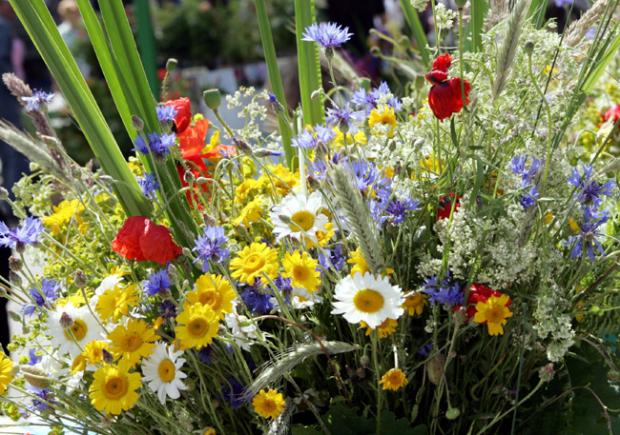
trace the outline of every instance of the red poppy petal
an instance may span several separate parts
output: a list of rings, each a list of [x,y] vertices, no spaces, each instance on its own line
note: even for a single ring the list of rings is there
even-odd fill
[[[139,241],[148,220],[146,217],[140,216],[133,216],[126,219],[123,225],[112,242],[112,250],[127,259],[132,260],[144,261],[144,256],[140,247]]]
[[[176,113],[174,122],[177,134],[181,133],[187,129],[190,124],[192,115],[191,114],[191,103],[188,97],[184,97],[178,99],[166,101],[164,105],[172,107],[176,110]]]
[[[447,72],[450,66],[452,61],[452,57],[448,52],[437,57],[433,62],[432,69],[435,70],[440,71]]]
[[[163,265],[174,259],[181,254],[181,248],[175,244],[168,228],[154,223],[147,219],[145,229],[139,240],[140,247],[142,251],[143,255],[146,260],[156,262]]]

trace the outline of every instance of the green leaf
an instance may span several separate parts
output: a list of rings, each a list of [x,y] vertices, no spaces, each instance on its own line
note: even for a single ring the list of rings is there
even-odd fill
[[[545,15],[547,8],[548,4],[548,0],[532,0],[530,6],[528,13],[528,17],[530,17],[536,28],[540,28],[544,23]]]
[[[417,44],[419,52],[425,66],[430,68],[430,54],[428,48],[428,43],[425,32],[422,26],[418,13],[412,5],[410,0],[401,0],[401,6],[406,20],[412,32]]]
[[[287,118],[288,110],[284,88],[277,60],[276,52],[270,25],[265,5],[265,0],[255,0],[257,16],[259,28],[265,60],[267,66],[269,79],[274,94],[281,108],[277,113],[278,122],[287,164],[292,169],[294,153],[291,146],[292,132],[291,126]]]
[[[599,61],[593,71],[588,78],[583,87],[584,92],[588,93],[591,92],[596,85],[601,76],[609,64],[615,57],[620,49],[620,33],[615,36],[615,37]]]
[[[315,125],[324,123],[324,106],[322,94],[314,98],[312,96],[313,92],[322,89],[322,81],[320,60],[318,47],[316,43],[302,40],[305,29],[315,22],[314,5],[314,0],[295,0],[294,4],[295,8],[295,23],[300,91],[303,113],[303,120],[305,124]]]
[[[115,140],[106,122],[71,53],[59,33],[44,0],[33,0],[25,2],[20,0],[11,0],[10,3],[54,77],[72,110],[74,117],[102,168],[114,181],[113,187],[119,201],[128,215],[149,215],[151,206],[141,192],[134,177],[131,173]]]
[[[484,20],[488,10],[488,4],[486,0],[472,0],[471,5],[471,18],[470,22],[471,46],[471,51],[478,52],[482,47],[482,41],[481,36],[483,32]]]

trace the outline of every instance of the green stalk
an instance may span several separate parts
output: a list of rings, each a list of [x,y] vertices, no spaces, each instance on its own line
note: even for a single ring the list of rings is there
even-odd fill
[[[483,31],[484,19],[488,10],[488,3],[484,0],[472,0],[471,5],[471,18],[470,22],[471,34],[471,51],[476,52],[481,50],[482,44],[481,36]]]
[[[265,0],[256,0],[256,10],[259,28],[265,60],[267,66],[269,79],[273,92],[280,106],[277,110],[277,117],[286,161],[290,169],[292,169],[294,153],[291,145],[292,129],[287,116],[288,110],[284,88],[277,60],[276,52],[271,29],[265,5]]]
[[[614,39],[600,59],[598,61],[596,65],[593,69],[590,75],[585,82],[582,88],[585,93],[590,93],[605,70],[609,63],[613,60],[620,49],[620,32]]]
[[[548,4],[548,0],[532,0],[528,13],[528,17],[531,18],[536,28],[540,28],[544,23],[545,15],[547,8]]]
[[[160,86],[157,74],[157,58],[154,33],[150,10],[150,5],[149,0],[134,0],[135,13],[137,24],[137,36],[139,43],[141,59],[144,65],[148,81],[153,95],[159,95],[159,88]]]
[[[305,29],[315,22],[314,5],[314,0],[294,0],[295,12],[295,26],[297,46],[298,67],[301,99],[303,112],[303,120],[305,124],[315,125],[324,123],[324,107],[322,94],[313,99],[312,97],[313,91],[322,91],[322,82],[320,60],[317,43],[302,40]]]
[[[428,42],[421,22],[418,13],[412,5],[410,0],[401,0],[401,6],[406,20],[412,32],[415,39],[422,58],[423,62],[426,67],[430,67],[430,54],[428,48]]]
[[[114,181],[113,189],[127,215],[149,215],[151,206],[141,192],[125,161],[116,141],[66,44],[62,39],[50,14],[43,0],[33,0],[26,2],[18,0],[11,0],[10,3],[57,82],[69,105],[75,118],[92,150],[103,169]]]

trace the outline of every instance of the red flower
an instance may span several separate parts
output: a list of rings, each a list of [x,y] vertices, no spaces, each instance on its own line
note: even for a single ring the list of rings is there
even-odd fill
[[[174,122],[177,134],[184,132],[190,124],[192,115],[191,112],[191,104],[189,98],[185,97],[177,99],[166,101],[163,105],[174,108],[176,110],[176,114]]]
[[[203,150],[205,147],[205,141],[209,126],[209,121],[205,118],[194,121],[194,125],[188,127],[182,132],[176,134],[179,140],[182,156],[184,160],[199,161],[203,159]]]
[[[445,219],[450,217],[450,215],[452,208],[452,202],[456,201],[454,212],[456,213],[460,206],[460,202],[461,196],[456,196],[455,193],[451,193],[446,196],[441,196],[439,200],[439,206],[437,212],[437,220]]]
[[[467,303],[467,309],[466,314],[468,319],[472,318],[476,312],[476,304],[479,302],[483,302],[492,296],[500,297],[503,293],[497,290],[495,290],[483,284],[478,283],[474,283],[470,286],[470,290]],[[506,304],[507,307],[511,305],[512,301],[510,298]],[[455,307],[455,312],[462,307],[458,306],[459,307]]]
[[[154,223],[144,216],[133,216],[126,219],[122,227],[117,234],[112,243],[112,250],[129,260],[146,261],[152,261],[164,265],[181,254],[181,248],[175,244],[168,228]]]
[[[613,124],[617,123],[620,118],[620,104],[617,104],[609,109],[603,116],[604,123],[611,119],[613,119]]]
[[[429,94],[429,104],[434,114],[438,119],[443,120],[450,117],[454,113],[459,113],[463,106],[469,103],[469,94],[471,87],[469,82],[460,78],[453,78],[448,80],[448,76],[447,72],[452,60],[450,54],[445,54],[436,58],[433,63],[433,70],[426,75],[426,79],[432,84]],[[463,95],[465,98],[463,102]]]

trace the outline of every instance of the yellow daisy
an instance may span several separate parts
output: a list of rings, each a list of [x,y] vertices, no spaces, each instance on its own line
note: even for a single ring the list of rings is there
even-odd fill
[[[377,329],[377,333],[379,338],[384,338],[391,335],[396,332],[398,324],[397,320],[388,318],[379,325]],[[366,329],[365,334],[366,336],[370,336],[374,329],[369,327],[364,321],[360,321],[360,327]]]
[[[130,367],[135,365],[141,358],[150,356],[153,351],[157,337],[154,329],[149,326],[144,320],[138,319],[130,319],[126,326],[120,325],[107,335],[111,342],[110,347],[111,353],[117,357],[121,358],[128,363]]]
[[[122,362],[117,365],[106,365],[96,371],[93,377],[93,381],[89,389],[89,395],[91,402],[96,409],[111,415],[118,415],[124,410],[129,410],[135,405],[139,398],[137,391],[141,385],[140,373],[129,373],[130,365],[125,362]]]
[[[401,369],[397,368],[393,368],[386,372],[381,378],[379,382],[383,390],[397,391],[406,386],[408,382],[405,373]]]
[[[267,171],[257,180],[260,184],[262,189],[266,192],[277,193],[283,196],[287,195],[293,188],[299,184],[299,174],[292,172],[285,166],[281,164],[267,166]]]
[[[420,292],[412,295],[406,298],[403,304],[403,307],[406,311],[408,315],[413,316],[415,315],[418,316],[422,314],[427,301],[426,295]]]
[[[246,178],[236,187],[235,192],[235,203],[245,203],[246,200],[260,189],[260,184],[257,180],[250,178]]]
[[[0,395],[5,393],[9,385],[13,379],[13,363],[11,359],[7,356],[4,353],[0,352]]]
[[[267,390],[263,389],[253,398],[252,404],[255,411],[262,417],[267,418],[275,419],[279,417],[285,408],[285,400],[283,395],[277,391],[272,389]]]
[[[233,225],[242,225],[248,227],[253,223],[259,222],[263,215],[264,202],[261,196],[257,196],[244,207],[241,211],[238,217],[233,220]]]
[[[394,135],[394,130],[397,124],[395,112],[393,108],[386,105],[383,105],[379,107],[372,110],[368,119],[369,128],[374,129],[378,126],[386,126],[390,128],[387,131],[388,136],[391,137]]]
[[[231,261],[230,266],[232,271],[231,276],[234,278],[251,285],[254,283],[255,278],[260,278],[264,281],[266,281],[263,275],[267,275],[271,280],[276,278],[278,271],[278,256],[276,251],[268,246],[264,243],[258,243],[254,242],[250,246],[246,246],[243,250],[238,253],[236,257]]]
[[[283,276],[291,279],[291,283],[293,287],[301,287],[312,293],[316,291],[320,284],[320,274],[317,269],[318,265],[318,261],[312,258],[308,253],[296,251],[292,253],[286,253],[282,263],[285,270]]]
[[[74,373],[83,371],[87,369],[88,365],[94,365],[106,362],[106,353],[108,350],[109,345],[107,342],[100,340],[93,340],[85,345],[82,353],[74,359],[71,369]]]
[[[362,275],[369,271],[369,267],[366,261],[363,256],[360,248],[358,248],[351,252],[347,263],[352,265],[350,273],[352,276],[358,273]]]
[[[74,218],[79,225],[80,221],[80,217],[85,209],[84,205],[79,200],[75,199],[73,200],[63,200],[53,209],[54,213],[52,215],[43,217],[42,220],[43,224],[56,236],[62,233]]]
[[[486,301],[478,302],[476,305],[476,313],[474,317],[474,321],[481,324],[486,323],[488,330],[488,334],[492,336],[504,334],[503,326],[507,323],[507,318],[512,317],[513,314],[507,306],[506,306],[509,301],[509,295],[503,294],[500,296],[491,296]]]
[[[138,287],[136,284],[132,284],[125,286],[119,284],[110,289],[104,291],[99,295],[95,309],[103,321],[107,321],[111,319],[117,321],[122,317],[128,315],[130,308],[138,304],[139,300],[138,292],[137,291]]]
[[[176,318],[177,325],[175,329],[176,337],[179,341],[181,349],[197,348],[201,348],[209,345],[217,334],[219,326],[219,317],[209,305],[195,304],[185,306],[183,311]]]
[[[207,273],[202,275],[196,280],[193,291],[189,292],[186,297],[186,303],[190,305],[198,303],[210,306],[216,314],[222,316],[226,313],[232,312],[233,308],[232,301],[236,298],[237,294],[233,289],[231,283],[224,277],[219,275],[215,275]]]

